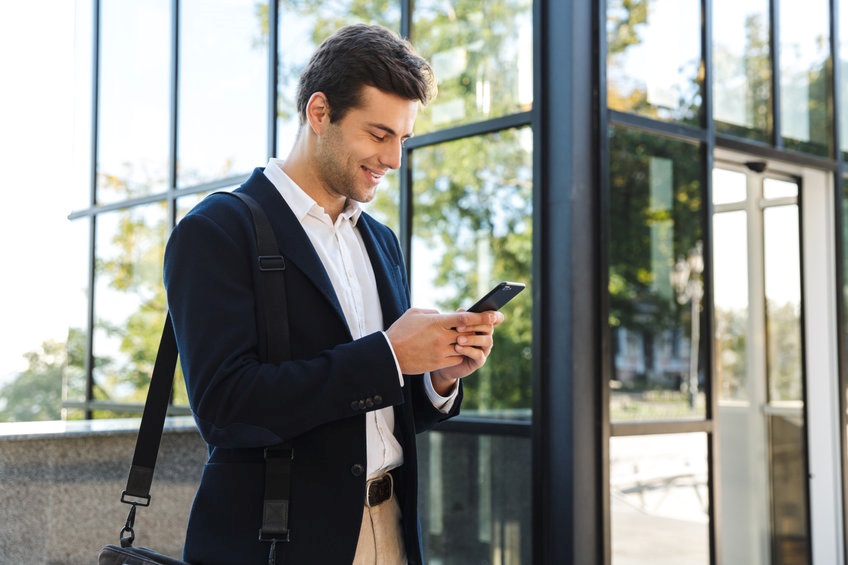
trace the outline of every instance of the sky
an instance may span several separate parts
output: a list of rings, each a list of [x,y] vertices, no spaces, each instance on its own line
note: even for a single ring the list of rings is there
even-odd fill
[[[68,327],[68,291],[65,274],[71,269],[67,247],[70,224],[72,171],[74,167],[75,42],[74,31],[77,2],[73,0],[45,0],[34,2],[0,0],[0,274],[0,381],[26,367],[23,354],[37,349],[45,339],[65,341]]]

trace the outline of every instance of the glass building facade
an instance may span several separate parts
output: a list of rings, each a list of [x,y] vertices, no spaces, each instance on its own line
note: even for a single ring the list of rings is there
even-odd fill
[[[462,414],[421,439],[422,529],[428,563],[783,564],[846,563],[846,325],[848,285],[848,0],[493,0],[481,3],[462,0],[212,0],[86,0],[78,10],[90,14],[91,32],[80,48],[92,54],[81,72],[90,78],[86,170],[77,175],[71,219],[76,267],[63,282],[78,292],[67,338],[62,397],[63,419],[132,417],[141,411],[165,309],[161,256],[169,231],[207,193],[235,188],[270,156],[285,157],[298,130],[294,94],[297,76],[314,48],[338,26],[355,22],[377,22],[408,36],[434,67],[440,94],[420,115],[399,171],[388,177],[368,211],[396,231],[405,250],[414,305],[454,311],[501,280],[525,280],[529,289],[510,304],[487,367],[467,381]],[[171,413],[188,414],[185,386],[177,375]]]

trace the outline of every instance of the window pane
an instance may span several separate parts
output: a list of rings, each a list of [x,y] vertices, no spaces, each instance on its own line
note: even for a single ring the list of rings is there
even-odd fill
[[[420,504],[425,563],[463,564],[480,563],[526,565],[532,564],[531,499],[531,447],[529,438],[430,432],[419,436]]]
[[[832,133],[829,90],[830,86],[829,55],[830,42],[829,23],[829,0],[784,0],[779,3],[780,8],[779,21],[781,112],[782,128],[781,135],[787,148],[825,156],[831,155]]]
[[[799,221],[797,205],[765,208],[764,213],[766,320],[767,325],[769,398],[772,402],[781,401],[803,402],[803,378],[801,334],[801,301],[800,276]]]
[[[717,23],[713,28],[713,112],[717,131],[766,142],[770,140],[772,125],[771,101],[772,75],[771,66],[769,0],[713,0],[713,21]]]
[[[453,311],[460,306],[468,307],[499,281],[506,280],[530,283],[532,252],[532,136],[529,127],[470,138],[416,150],[411,155],[413,167],[413,191],[412,296],[414,306]],[[463,415],[528,419],[531,403],[531,325],[532,290],[528,288],[503,309],[507,320],[495,331],[495,346],[486,365],[464,383]]]
[[[610,462],[612,565],[635,565],[640,564],[663,565],[694,565],[710,563],[709,550],[707,441],[706,434],[675,434],[671,435],[616,437],[610,438]]]
[[[714,367],[719,398],[720,402],[745,401],[749,398],[749,384],[747,362],[747,331],[749,318],[748,293],[747,213],[743,210],[714,214],[713,219],[713,283],[715,328],[714,355]]]
[[[267,100],[268,62],[267,28],[251,0],[182,0],[181,5],[180,30],[179,131],[178,185],[183,187],[249,172],[267,160]]]
[[[765,199],[791,198],[798,196],[798,186],[795,182],[780,180],[779,179],[765,178],[763,186],[763,195]]]
[[[839,118],[839,129],[841,149],[843,153],[843,159],[848,159],[848,1],[842,0],[838,5],[839,20],[838,25],[838,34],[839,40],[837,65],[839,69],[839,82],[837,89],[840,115]]]
[[[10,214],[3,214],[1,257],[4,271],[0,307],[3,324],[0,333],[0,422],[16,422],[58,420],[61,416],[62,387],[68,354],[67,342],[69,322],[77,313],[77,306],[85,307],[85,296],[77,293],[66,281],[86,268],[88,234],[79,232],[63,217],[66,212],[57,203],[66,204],[67,200],[60,195],[54,198],[50,190],[61,190],[61,183],[48,183],[41,185],[35,182],[31,191],[19,191],[22,195],[8,194],[5,199],[5,205],[13,204]]]
[[[92,203],[92,186],[94,173],[91,169],[93,147],[92,142],[95,132],[91,126],[94,113],[97,109],[92,108],[94,88],[94,69],[92,63],[95,35],[94,31],[93,0],[75,1],[75,19],[67,24],[72,27],[71,45],[69,50],[73,55],[73,68],[69,70],[73,77],[72,100],[67,101],[74,110],[68,118],[71,123],[72,137],[70,160],[71,164],[64,176],[70,181],[61,189],[69,194],[69,209],[77,210],[89,207]],[[32,65],[31,61],[20,58],[21,64]],[[21,118],[28,119],[30,112],[21,113]],[[29,89],[21,95],[31,97]],[[43,9],[41,5],[36,5],[33,10]],[[50,76],[44,80],[55,81],[54,77]],[[6,124],[6,133],[12,130]],[[20,111],[19,105],[15,110]],[[54,57],[53,52],[48,55]]]
[[[701,44],[701,2],[697,0],[655,0],[649,3],[634,3],[623,0],[609,0],[607,11],[607,47],[608,51],[607,72],[607,102],[611,109],[635,113],[662,120],[677,121],[699,125],[702,80],[700,69],[702,61]]]
[[[364,205],[364,209],[379,221],[385,224],[398,235],[400,228],[400,214],[399,201],[400,197],[399,180],[399,173],[396,171],[390,171],[384,176],[373,201]]]
[[[93,350],[94,360],[95,400],[143,402],[155,359],[166,311],[165,291],[162,282],[162,269],[164,246],[170,228],[167,219],[167,207],[163,202],[98,215],[96,226],[95,299],[95,322]]]
[[[703,164],[699,146],[625,128],[612,128],[610,144],[610,263],[609,280],[610,308],[609,321],[612,338],[613,371],[611,383],[610,412],[612,420],[700,419],[705,416],[703,357],[707,337],[701,331],[701,300],[703,292],[703,258],[701,254],[701,191]]]
[[[412,15],[412,38],[419,52],[431,63],[438,81],[439,93],[435,101],[423,110],[416,126],[417,131],[424,132],[451,126],[494,118],[531,109],[533,100],[532,51],[532,0],[489,0],[485,2],[459,2],[455,0],[419,0],[414,3]]]
[[[82,402],[86,401],[87,369],[86,364],[89,329],[88,324],[90,244],[90,230],[91,220],[84,218],[71,223],[71,244],[67,247],[72,259],[68,263],[70,268],[65,277],[69,291],[68,304],[72,306],[69,310],[67,337],[67,366],[64,371],[63,386],[63,400]],[[82,418],[83,413],[76,410],[69,410],[68,419]]]
[[[715,168],[713,172],[712,201],[714,205],[741,202],[746,201],[747,189],[747,178],[745,174],[739,172]]]
[[[166,0],[133,1],[103,0],[101,6],[100,76],[98,134],[97,199],[98,203],[108,203],[164,190],[168,179],[170,52],[170,2]]]
[[[360,22],[380,24],[395,31],[400,31],[400,3],[380,0],[324,0],[320,1],[278,0],[279,11],[278,120],[278,154],[284,156],[288,154],[295,140],[299,122],[296,109],[296,92],[299,75],[317,46],[337,29],[346,25]]]

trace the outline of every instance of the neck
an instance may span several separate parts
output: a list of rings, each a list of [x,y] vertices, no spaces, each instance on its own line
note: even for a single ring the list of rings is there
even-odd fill
[[[334,223],[344,209],[347,201],[345,197],[335,194],[327,188],[320,175],[316,165],[309,155],[313,154],[309,147],[309,140],[302,133],[282,165],[282,169],[290,179],[316,202],[331,218]]]

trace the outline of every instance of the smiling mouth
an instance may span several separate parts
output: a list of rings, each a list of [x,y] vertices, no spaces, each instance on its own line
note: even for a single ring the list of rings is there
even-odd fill
[[[385,173],[383,172],[378,172],[364,166],[360,166],[372,179],[375,184],[381,180]]]

